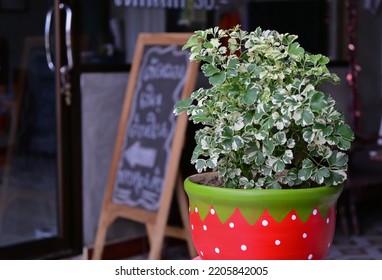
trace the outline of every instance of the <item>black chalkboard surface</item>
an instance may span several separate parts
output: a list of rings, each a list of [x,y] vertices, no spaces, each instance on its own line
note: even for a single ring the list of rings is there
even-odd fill
[[[101,259],[107,230],[115,219],[121,217],[145,224],[150,244],[149,259],[156,259],[160,258],[164,235],[186,240],[191,256],[196,256],[188,224],[188,206],[178,169],[182,150],[184,143],[187,120],[187,114],[175,117],[173,113],[173,108],[176,102],[189,96],[194,89],[198,70],[198,64],[189,61],[189,54],[181,49],[191,35],[187,33],[141,33],[138,38],[132,66],[127,87],[107,182],[95,242],[93,259]],[[167,225],[167,222],[172,198],[175,190],[183,225],[183,227]]]
[[[135,207],[140,207],[154,212],[159,208],[161,195],[167,164],[171,150],[172,140],[174,134],[176,119],[173,113],[175,102],[181,98],[189,62],[188,53],[181,50],[181,46],[172,45],[168,46],[161,46],[153,45],[144,47],[140,70],[138,75],[130,112],[128,124],[118,168],[113,195],[114,202],[126,204]]]

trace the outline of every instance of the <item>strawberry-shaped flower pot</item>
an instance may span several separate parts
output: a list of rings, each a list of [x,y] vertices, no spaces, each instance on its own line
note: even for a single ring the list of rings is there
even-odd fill
[[[193,241],[200,258],[205,260],[216,259],[262,259],[266,260],[275,259],[325,259],[329,251],[335,230],[336,203],[342,190],[342,186],[333,186],[304,189],[261,190],[253,189],[248,190],[220,188],[202,185],[194,182],[200,182],[201,176],[213,176],[213,172],[191,176],[185,180],[185,190],[189,198],[190,214],[190,225]]]

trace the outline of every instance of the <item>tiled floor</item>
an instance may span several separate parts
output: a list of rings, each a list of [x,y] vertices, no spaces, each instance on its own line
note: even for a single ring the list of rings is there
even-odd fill
[[[345,236],[343,229],[342,231],[340,217],[337,221],[337,227],[332,245],[327,259],[332,260],[370,260],[375,259],[382,260],[382,200],[380,196],[374,200],[358,205],[357,213],[362,233],[359,235],[352,234]],[[186,246],[168,246],[165,242],[163,253],[163,259],[170,260],[185,260],[190,259]],[[143,254],[129,259],[138,259],[142,260],[147,259],[147,254]]]
[[[358,217],[360,224],[362,233],[359,235],[353,235],[345,236],[339,226],[337,229],[331,250],[329,254],[328,259],[350,260],[353,259],[359,260],[364,259],[375,259],[382,260],[382,206],[379,199],[374,200],[376,201],[369,201],[358,207]]]

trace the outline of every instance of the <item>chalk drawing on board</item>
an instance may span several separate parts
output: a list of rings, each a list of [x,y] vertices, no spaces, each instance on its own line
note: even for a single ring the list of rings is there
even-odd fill
[[[173,111],[174,103],[181,98],[189,61],[188,54],[181,50],[181,46],[171,45],[169,46],[146,46],[144,52],[135,90],[127,128],[123,143],[122,154],[120,158],[113,193],[113,202],[152,211],[157,211],[160,205],[160,199],[163,186],[167,163],[171,150],[176,121]]]

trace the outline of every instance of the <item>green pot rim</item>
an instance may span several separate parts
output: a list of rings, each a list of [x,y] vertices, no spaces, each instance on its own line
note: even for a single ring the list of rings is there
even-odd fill
[[[317,209],[320,215],[325,219],[330,209],[337,201],[343,189],[343,185],[333,186],[326,186],[303,189],[245,189],[234,189],[214,187],[203,185],[193,182],[203,176],[213,176],[215,172],[208,172],[189,176],[184,182],[185,190],[189,198],[190,206],[190,212],[193,213],[196,206],[201,219],[204,220],[207,216],[212,206],[222,223],[226,222],[236,209],[239,209],[242,214],[249,224],[254,224],[266,209],[276,221],[280,222],[293,210],[295,210],[299,219],[305,223],[312,213],[313,209]]]

